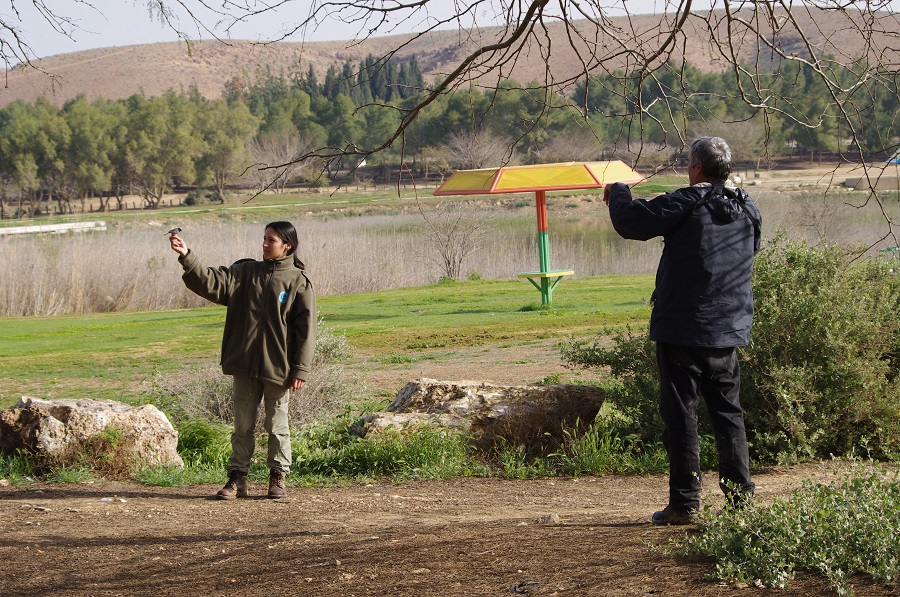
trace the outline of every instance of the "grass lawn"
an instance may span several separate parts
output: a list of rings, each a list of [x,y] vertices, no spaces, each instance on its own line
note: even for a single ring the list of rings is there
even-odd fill
[[[654,278],[646,276],[603,276],[562,280],[555,291],[552,309],[541,309],[539,292],[526,282],[517,280],[485,280],[438,284],[382,292],[319,297],[318,308],[326,326],[347,337],[355,353],[363,355],[389,355],[396,359],[425,350],[495,344],[570,336],[590,337],[605,326],[646,323],[649,316],[648,301]],[[191,364],[217,362],[225,311],[221,306],[196,309],[154,312],[97,314],[34,318],[0,318],[0,409],[10,406],[23,395],[54,398],[108,398],[129,402],[137,399],[143,383],[160,373]]]

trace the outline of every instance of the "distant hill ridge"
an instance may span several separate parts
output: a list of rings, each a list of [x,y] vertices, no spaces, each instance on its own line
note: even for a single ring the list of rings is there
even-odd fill
[[[33,69],[19,67],[8,72],[6,88],[0,89],[0,107],[18,99],[32,102],[42,95],[58,106],[82,93],[89,98],[122,99],[139,92],[151,97],[170,90],[185,91],[194,85],[204,97],[221,98],[224,83],[237,75],[253,82],[259,72],[268,69],[275,74],[299,68],[304,74],[312,64],[321,82],[328,67],[333,64],[340,67],[347,58],[357,61],[369,54],[379,56],[411,40],[411,34],[372,38],[359,42],[279,42],[265,45],[247,41],[201,41],[192,43],[190,52],[184,42],[171,42],[87,50],[42,59],[36,63],[55,78]],[[427,80],[453,69],[474,46],[474,40],[492,38],[500,29],[495,27],[469,31],[450,30],[430,33],[404,46],[396,55],[402,59],[414,54]],[[565,29],[560,25],[550,25],[553,52],[547,62],[537,50],[522,53],[509,76],[521,83],[543,79],[548,62],[555,79],[561,80],[577,73],[582,68],[565,39]],[[863,51],[863,39],[837,14],[806,8],[797,15],[804,30],[815,31],[815,42],[825,41],[849,55],[857,55]],[[688,20],[684,55],[687,61],[704,71],[724,69],[727,63],[710,48],[708,33],[690,35],[691,28],[702,24],[698,16]],[[662,15],[631,16],[629,26],[637,31],[658,32],[666,26]],[[784,30],[778,36],[783,45],[800,47],[799,35],[792,41],[790,30]],[[755,51],[756,45],[743,44],[742,57],[749,59]],[[583,28],[593,27],[586,20],[577,25]]]

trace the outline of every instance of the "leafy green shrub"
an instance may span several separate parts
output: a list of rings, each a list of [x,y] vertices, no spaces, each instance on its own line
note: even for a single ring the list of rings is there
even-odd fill
[[[551,475],[552,471],[547,460],[533,457],[523,444],[516,445],[500,437],[489,454],[491,460],[496,462],[500,476],[510,479],[523,479]]]
[[[890,272],[889,264],[873,260],[857,260],[858,251],[845,247],[813,248],[799,242],[787,242],[777,237],[756,258],[753,283],[756,308],[750,346],[741,349],[742,397],[753,459],[760,462],[787,462],[832,455],[850,455],[861,450],[876,458],[897,458],[900,439],[900,380],[896,374],[900,358],[900,278]],[[570,340],[557,345],[564,359],[576,367],[608,369],[611,378],[607,400],[620,412],[619,433],[638,435],[646,443],[659,437],[662,423],[658,413],[658,376],[653,347],[646,332],[606,331],[594,341]],[[709,424],[701,417],[701,434],[709,434]]]
[[[716,516],[709,508],[700,515],[700,533],[675,544],[677,550],[689,555],[711,556],[716,559],[714,577],[731,582],[760,583],[770,587],[785,588],[799,570],[822,574],[838,594],[853,594],[849,581],[855,573],[866,573],[879,583],[896,583],[900,570],[900,481],[895,473],[890,475],[869,466],[858,466],[827,486],[806,481],[785,500],[777,499],[768,507],[749,507],[739,510],[728,509]]]
[[[605,403],[591,426],[581,434],[570,431],[566,432],[566,440],[561,451],[550,456],[563,474],[576,475],[590,474],[594,475],[636,473],[642,474],[663,472],[668,470],[668,462],[665,453],[658,443],[644,444],[637,435],[623,433],[622,428],[626,418],[611,404]]]
[[[785,461],[850,454],[861,448],[878,458],[896,455],[900,434],[900,380],[896,377],[900,356],[900,278],[892,274],[888,264],[874,260],[857,260],[858,248],[834,246],[812,248],[801,242],[788,242],[778,237],[757,258],[754,273],[755,314],[751,342],[742,355],[743,380],[742,399],[756,458],[763,461]]]
[[[617,330],[604,329],[595,339],[591,341],[572,339],[558,343],[557,347],[565,361],[577,367],[608,369],[611,379],[607,386],[606,408],[600,413],[607,418],[603,428],[623,436],[634,436],[642,442],[649,444],[657,442],[661,436],[662,424],[658,403],[659,385],[654,346],[645,330],[636,331],[630,327]],[[612,336],[611,342],[605,338]]]
[[[470,474],[473,466],[469,458],[470,442],[467,436],[425,426],[398,432],[389,432],[362,438],[354,431],[359,422],[348,410],[328,423],[318,423],[308,426],[292,440],[293,456],[296,472],[303,476],[316,476],[330,478],[367,478],[390,475],[400,478],[448,478]]]
[[[182,422],[178,427],[178,451],[187,464],[194,466],[208,464],[224,469],[231,451],[230,428],[222,424],[198,419]]]
[[[34,459],[26,452],[20,449],[13,453],[9,453],[0,451],[0,479],[5,479],[14,485],[31,481],[37,474],[37,468]]]
[[[321,175],[311,179],[307,182],[309,189],[322,189],[330,186],[331,182],[327,176]]]
[[[547,374],[544,378],[535,382],[535,385],[557,385],[563,383],[561,374],[557,373]]]
[[[190,206],[217,203],[224,203],[225,198],[220,195],[217,190],[197,189],[193,189],[187,193],[183,201],[184,204]]]

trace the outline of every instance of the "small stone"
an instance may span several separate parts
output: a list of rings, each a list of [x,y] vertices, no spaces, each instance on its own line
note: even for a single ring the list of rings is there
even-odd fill
[[[537,519],[538,524],[560,524],[561,520],[559,515],[555,513],[550,514],[541,516]]]

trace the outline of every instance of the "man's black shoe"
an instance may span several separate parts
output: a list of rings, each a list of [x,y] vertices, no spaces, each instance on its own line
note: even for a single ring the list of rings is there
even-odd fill
[[[654,512],[652,516],[652,523],[655,525],[689,525],[697,523],[697,515],[695,510],[684,509],[668,506],[663,510]]]

